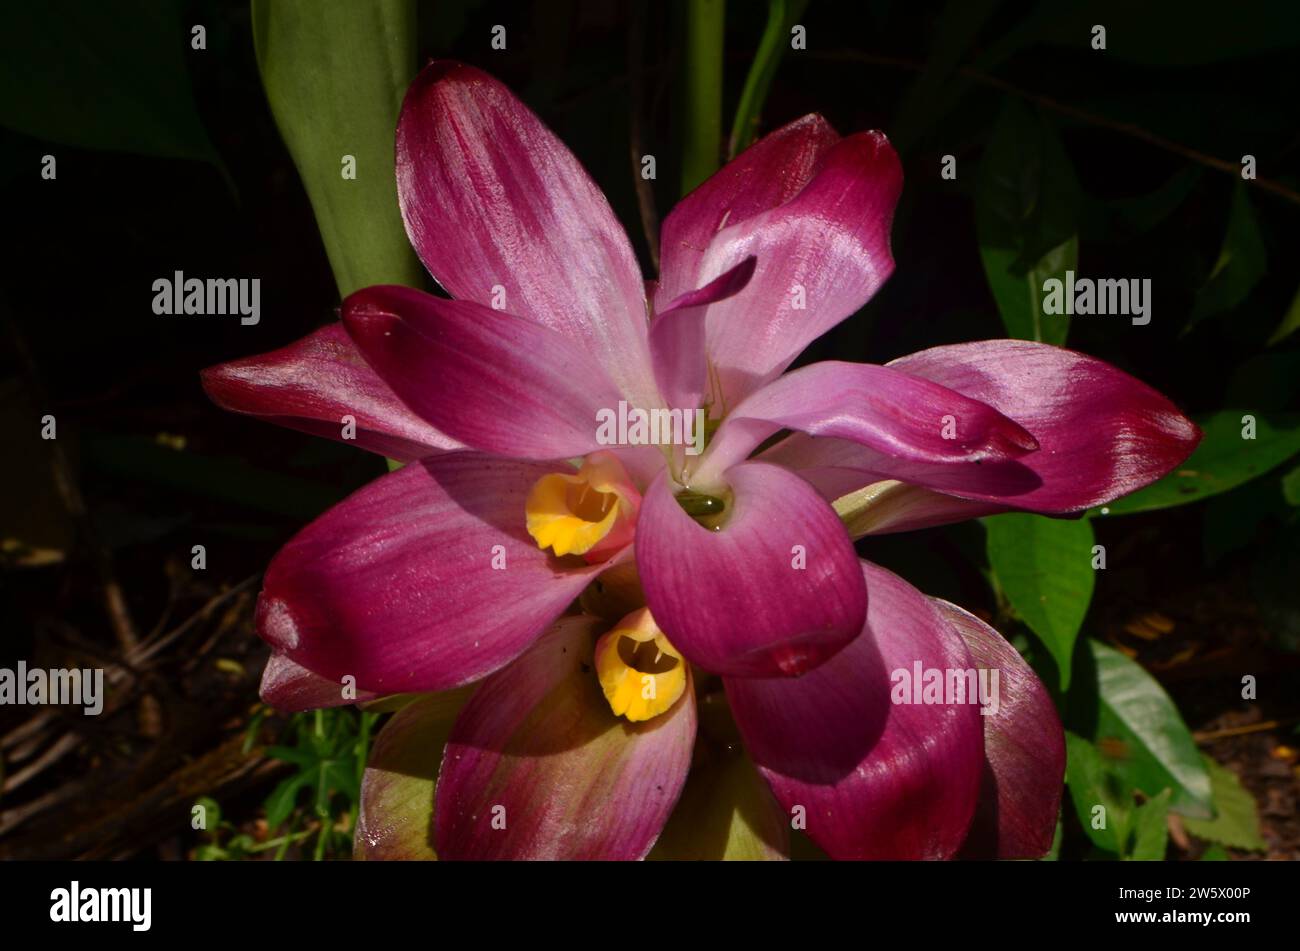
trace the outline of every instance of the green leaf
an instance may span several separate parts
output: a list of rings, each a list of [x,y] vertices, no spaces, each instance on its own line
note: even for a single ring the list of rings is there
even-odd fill
[[[1220,846],[1215,845],[1207,849],[1201,857],[1200,861],[1228,861],[1229,857],[1226,851]]]
[[[1204,438],[1190,458],[1180,467],[1156,483],[1089,513],[1114,515],[1166,508],[1195,501],[1227,491],[1265,473],[1300,451],[1300,414],[1271,414],[1267,417],[1251,410],[1226,409],[1198,422],[1204,432]],[[1255,418],[1255,439],[1243,439],[1243,417],[1249,415]]]
[[[909,151],[964,94],[969,87],[969,79],[957,72],[967,54],[975,44],[983,27],[1002,4],[1002,0],[948,0],[942,12],[934,20],[934,39],[925,67],[908,93],[890,130],[890,139],[900,151]]]
[[[989,284],[1007,331],[1013,337],[1062,345],[1068,334],[1068,316],[1043,314],[1044,282],[1050,278],[1065,282],[1066,271],[1077,269],[1079,186],[1071,163],[1053,128],[1041,116],[1009,98],[1005,103],[980,165],[975,204],[980,253]]]
[[[1167,818],[1169,809],[1170,789],[1165,789],[1136,808],[1132,816],[1132,838],[1125,855],[1125,859],[1141,861],[1162,861],[1166,856],[1168,836]]]
[[[1097,748],[1087,740],[1067,730],[1066,734],[1067,750],[1066,783],[1081,826],[1091,841],[1099,848],[1119,855],[1125,836],[1129,808],[1125,801],[1125,795],[1116,786],[1116,779],[1107,769]]]
[[[362,3],[320,3],[315,0],[254,0],[252,10],[254,39],[263,83],[275,119],[307,190],[341,296],[372,284],[422,285],[422,271],[406,236],[397,202],[394,166],[394,142],[397,116],[404,93],[416,72],[414,0],[374,0]],[[344,178],[345,155],[355,159],[355,178]]]
[[[43,140],[70,146],[221,163],[197,114],[187,71],[188,56],[216,56],[215,52],[191,50],[189,28],[181,22],[181,3],[158,0],[123,0],[113,3],[86,3],[75,0],[45,0],[6,5],[0,37],[0,125]]]
[[[1300,506],[1300,466],[1299,464],[1282,477],[1281,484],[1283,496],[1286,502],[1292,506]]]
[[[1245,183],[1239,180],[1235,186],[1226,233],[1217,261],[1204,287],[1197,293],[1190,318],[1184,329],[1184,333],[1203,320],[1233,309],[1243,302],[1266,270],[1266,251]]]
[[[1118,236],[1129,237],[1150,231],[1160,224],[1180,206],[1201,179],[1202,170],[1200,166],[1188,165],[1177,172],[1158,188],[1147,194],[1134,197],[1090,204],[1090,209],[1095,208]]]
[[[1298,289],[1282,321],[1266,343],[1270,346],[1278,343],[1300,328],[1300,289]]]
[[[299,790],[309,785],[312,777],[308,774],[302,773],[288,778],[279,783],[265,801],[264,805],[267,813],[268,826],[273,831],[278,830],[293,812]]]
[[[217,801],[210,797],[200,797],[195,800],[194,805],[202,807],[205,826],[205,830],[211,833],[215,833],[221,823],[222,815],[220,807]]]
[[[298,518],[312,519],[346,495],[346,487],[260,468],[234,456],[207,456],[189,450],[179,451],[167,447],[146,436],[95,431],[85,431],[81,443],[84,461],[98,473],[137,481],[148,486],[159,486],[189,494],[219,499],[252,509]]]
[[[1226,407],[1249,407],[1266,413],[1291,409],[1300,403],[1300,349],[1264,351],[1237,363],[1230,373],[1224,399],[1220,405]]]
[[[1207,502],[1203,511],[1202,545],[1207,565],[1213,565],[1229,554],[1246,549],[1255,544],[1265,526],[1276,520],[1283,520],[1292,514],[1283,493],[1284,480],[1267,477],[1255,481],[1236,490],[1216,496]]]
[[[1209,818],[1211,807],[1211,783],[1200,754],[1173,701],[1144,669],[1126,656],[1091,638],[1086,641],[1096,680],[1096,716],[1092,738],[1118,750],[1118,774],[1129,788],[1139,790],[1152,798],[1168,787],[1172,790],[1171,809],[1184,815]]]
[[[1080,0],[1042,0],[1031,14],[989,46],[980,62],[982,68],[1007,58],[1015,51],[1031,46],[1046,45],[1063,47],[1080,55],[1104,56],[1108,60],[1166,67],[1214,63],[1293,47],[1300,38],[1300,20],[1291,15],[1294,9],[1291,0],[1260,0],[1234,8],[1234,15],[1209,18],[1191,11],[1184,0]],[[1105,52],[1091,50],[1092,28],[1099,23],[1107,28]]]
[[[288,747],[275,745],[266,747],[263,752],[267,757],[291,763],[298,766],[304,770],[309,770],[315,765],[319,758],[319,752],[314,749],[305,750],[294,747]]]
[[[1267,848],[1260,832],[1255,798],[1242,785],[1235,774],[1209,757],[1203,757],[1209,774],[1216,815],[1214,819],[1185,818],[1184,823],[1187,830],[1199,838],[1233,848],[1262,852]]]
[[[1069,685],[1075,642],[1092,597],[1096,577],[1092,565],[1094,538],[1092,527],[1086,520],[1059,520],[1026,513],[1012,513],[985,519],[988,559],[1001,588],[1016,612],[1047,647],[1059,670],[1062,690]]]
[[[734,157],[754,140],[762,108],[784,52],[790,45],[791,29],[801,18],[810,0],[768,0],[768,20],[745,82],[734,118],[729,141],[728,155]]]

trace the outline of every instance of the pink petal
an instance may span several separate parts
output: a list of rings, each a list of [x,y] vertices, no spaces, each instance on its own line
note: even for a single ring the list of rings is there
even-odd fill
[[[341,706],[368,701],[379,696],[372,692],[356,690],[354,684],[350,694],[345,696],[344,685],[313,673],[277,651],[268,660],[263,672],[258,694],[263,702],[280,711],[289,713]]]
[[[1007,506],[992,502],[967,500],[894,480],[887,480],[850,466],[860,459],[861,445],[838,439],[812,438],[796,433],[755,457],[756,461],[768,462],[788,468],[810,483],[826,500],[834,502],[843,520],[850,511],[852,520],[845,522],[850,536],[855,539],[868,535],[905,532],[978,518],[1007,511]],[[863,497],[870,497],[870,506],[863,509],[861,503]]]
[[[202,384],[209,397],[221,408],[255,416],[311,434],[344,441],[346,415],[355,419],[355,445],[373,452],[406,462],[440,451],[462,448],[458,442],[440,432],[410,410],[374,372],[346,334],[341,323],[335,323],[275,351],[207,368],[201,374]]]
[[[930,349],[893,361],[889,366],[928,379],[990,404],[1021,424],[1039,440],[1040,451],[1011,463],[957,467],[957,474],[933,472],[933,483],[911,479],[964,497],[1000,501],[1031,511],[1064,512],[1083,510],[1132,492],[1162,477],[1187,458],[1201,438],[1200,430],[1157,391],[1100,360],[1068,350],[1032,342],[1007,340],[963,344]]]
[[[665,467],[666,463],[664,454],[657,445],[606,446],[606,451],[617,457],[628,473],[639,492],[643,493]]]
[[[698,470],[698,478],[708,484],[729,466],[745,458],[764,440],[782,429],[794,429],[816,436],[844,438],[894,458],[923,463],[981,462],[1019,457],[1038,448],[1032,435],[991,407],[948,388],[882,366],[825,361],[787,373],[749,396],[725,418]]]
[[[984,716],[985,787],[963,852],[969,856],[1012,858],[1039,858],[1051,848],[1062,794],[1066,755],[1063,729],[1050,695],[1020,654],[994,629],[961,608],[937,599],[931,599],[966,643],[975,666],[999,671],[998,712]]]
[[[712,672],[740,676],[792,676],[813,668],[837,652],[860,632],[866,607],[864,589],[853,546],[835,514],[807,483],[783,469],[759,463],[744,463],[726,473],[734,496],[727,521],[716,532],[704,527],[686,514],[674,497],[666,474],[655,481],[642,502],[635,554],[647,602],[661,629],[688,660]]]
[[[712,238],[687,286],[701,286],[750,256],[757,257],[756,272],[747,289],[735,297],[709,307],[707,322],[707,347],[721,389],[712,396],[726,410],[736,406],[743,397],[780,373],[808,344],[864,305],[893,271],[893,261],[889,245],[890,225],[902,182],[901,164],[884,135],[871,131],[843,139],[819,155],[812,178],[799,193],[785,203],[733,224],[730,220]],[[664,297],[682,282],[665,271],[657,297]]]
[[[650,346],[657,382],[668,407],[692,410],[701,406],[706,386],[707,365],[705,347],[705,321],[708,305],[735,295],[744,289],[754,272],[755,259],[748,258],[700,289],[685,294],[671,302],[665,311],[656,315],[650,329]]]
[[[656,310],[664,310],[671,301],[701,285],[703,259],[712,239],[724,226],[740,224],[793,198],[809,182],[822,155],[841,138],[821,115],[809,114],[767,134],[678,202],[664,220],[661,231],[661,287],[655,295]]]
[[[442,859],[642,859],[651,848],[681,792],[690,763],[696,728],[694,692],[690,685],[671,711],[637,725],[612,715],[593,670],[593,647],[601,622],[582,616],[562,619],[516,662],[484,682],[459,715],[444,754],[436,800],[436,844]]]
[[[460,63],[437,60],[423,69],[406,94],[397,129],[397,178],[401,211],[413,245],[434,277],[454,297],[491,306],[496,286],[504,289],[504,309],[564,334],[602,359],[625,396],[639,405],[657,405],[646,337],[646,308],[642,278],[628,239],[603,194],[570,151],[519,99],[490,75]]]
[[[467,301],[448,300],[399,286],[375,286],[358,291],[343,302],[344,325],[366,358],[414,411],[478,450],[516,458],[553,459],[580,456],[601,448],[596,440],[598,410],[616,408],[621,397],[593,355],[571,339],[538,323]]]
[[[479,679],[517,657],[608,563],[576,568],[539,550],[524,529],[524,501],[531,485],[554,467],[492,458],[462,451],[419,461],[384,476],[345,499],[300,532],[277,555],[267,571],[257,610],[257,633],[295,662],[336,683],[351,674],[361,689],[384,693],[444,690]]]
[[[895,704],[891,700],[893,671],[914,669],[961,670],[974,666],[962,640],[928,599],[898,577],[869,563],[862,563],[869,596],[866,624],[860,637],[822,666],[793,681],[725,678],[726,694],[749,753],[789,816],[803,806],[810,838],[837,859],[931,859],[952,857],[962,844],[976,804],[984,762],[979,707],[973,704]]]
[[[980,464],[934,465],[892,458],[876,450],[837,439],[814,439],[796,434],[772,454],[772,460],[802,468],[843,468],[861,470],[869,480],[896,479],[964,498],[996,503],[1004,508],[1063,514],[1101,505],[1157,480],[1184,462],[1201,438],[1199,429],[1158,392],[1100,360],[1057,347],[1025,341],[997,340],[933,348],[889,363],[891,368],[938,383],[991,406],[1023,426],[1039,442],[1040,450],[1015,460]]]

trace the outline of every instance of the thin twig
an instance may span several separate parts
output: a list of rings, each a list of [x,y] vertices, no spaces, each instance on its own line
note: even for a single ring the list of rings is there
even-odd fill
[[[175,628],[162,636],[140,646],[137,650],[127,657],[127,662],[133,666],[143,666],[161,650],[185,634],[200,622],[209,620],[219,607],[242,594],[260,578],[260,574],[254,574],[244,579],[228,589],[212,597],[196,612]]]
[[[44,752],[40,757],[24,768],[6,777],[1,791],[6,795],[11,793],[80,746],[82,738],[74,733],[68,733]]]
[[[56,712],[48,708],[41,711],[0,737],[0,751],[15,747],[22,743],[35,734],[40,733],[56,716]]]
[[[68,782],[31,801],[5,809],[0,815],[0,836],[3,836],[29,819],[51,807],[74,797],[83,792],[83,784]]]
[[[1249,725],[1205,732],[1196,732],[1192,734],[1194,741],[1198,744],[1204,744],[1227,738],[1272,730],[1300,721],[1300,716],[1285,719],[1265,721]]]

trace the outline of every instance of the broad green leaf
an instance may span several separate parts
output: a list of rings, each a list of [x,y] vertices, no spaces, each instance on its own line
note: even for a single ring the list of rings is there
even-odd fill
[[[416,72],[414,0],[322,3],[311,0],[254,0],[252,10],[254,39],[262,80],[273,114],[307,190],[341,296],[372,284],[422,285],[422,272],[404,231],[397,202],[394,166],[395,128],[401,101]],[[344,177],[354,169],[355,178]]]
[[[1215,845],[1206,850],[1201,857],[1200,861],[1228,861],[1229,857],[1227,853],[1222,847]]]
[[[313,518],[346,495],[347,487],[259,468],[235,457],[211,456],[168,448],[147,437],[133,434],[123,435],[93,431],[82,434],[81,447],[86,463],[98,472],[138,481],[145,485],[166,487],[188,493],[224,500],[251,509],[298,518]]]
[[[1066,783],[1080,823],[1090,840],[1099,848],[1119,855],[1125,836],[1130,808],[1122,791],[1117,788],[1115,776],[1107,769],[1098,750],[1087,740],[1067,730],[1066,734],[1067,750]]]
[[[1281,480],[1282,493],[1285,500],[1290,506],[1300,506],[1300,464],[1290,470]]]
[[[1125,859],[1139,861],[1162,861],[1166,855],[1168,836],[1167,818],[1169,809],[1170,789],[1165,789],[1158,795],[1149,799],[1134,810],[1131,820],[1132,839],[1127,845]]]
[[[1093,639],[1086,640],[1091,666],[1096,678],[1096,717],[1092,739],[1117,750],[1118,774],[1127,786],[1153,798],[1166,788],[1172,789],[1171,809],[1184,815],[1209,818],[1211,807],[1210,780],[1200,754],[1173,701],[1144,669],[1126,656]]]
[[[190,30],[181,19],[182,5],[172,0],[124,0],[120,3],[80,3],[76,0],[42,0],[6,5],[0,37],[0,124],[36,138],[71,146],[170,158],[197,158],[225,171],[200,120],[191,92],[186,60],[192,56],[214,56],[213,52],[191,48]]]
[[[1012,337],[1063,345],[1068,332],[1068,316],[1043,314],[1044,282],[1050,278],[1065,282],[1066,271],[1077,270],[1079,186],[1069,159],[1054,129],[1040,116],[1014,100],[1007,99],[981,161],[976,194],[976,223],[982,263],[1005,327]]]
[[[196,110],[187,70],[188,57],[218,55],[210,50],[192,50],[190,27],[181,19],[182,4],[173,0],[123,0],[111,3],[87,3],[76,0],[40,0],[6,5],[0,35],[0,124],[35,138],[70,146],[220,163]]]
[[[1209,774],[1216,816],[1211,820],[1188,818],[1183,821],[1187,830],[1202,839],[1238,849],[1264,851],[1267,845],[1261,837],[1255,799],[1242,785],[1235,774],[1209,757],[1203,757]]]
[[[1184,329],[1184,333],[1205,319],[1233,309],[1243,302],[1266,270],[1266,251],[1245,183],[1239,180],[1235,186],[1225,237],[1216,263],[1204,287],[1197,293],[1190,318]]]
[[[1300,451],[1300,414],[1270,414],[1266,416],[1250,410],[1228,409],[1198,422],[1205,436],[1195,451],[1184,464],[1162,479],[1139,491],[1094,510],[1090,514],[1118,515],[1170,507],[1196,501],[1231,489],[1267,472]],[[1255,419],[1255,439],[1242,438],[1248,424],[1242,420],[1246,415]]]
[[[1052,248],[1021,275],[1017,252],[996,248],[981,248],[981,258],[1000,314],[1009,334],[1017,338],[1063,345],[1068,334],[1070,316],[1063,314],[1048,314],[1044,312],[1044,283],[1050,279],[1066,282],[1066,271],[1077,269],[1078,239],[1072,236],[1059,246]]]
[[[1047,647],[1059,670],[1062,690],[1069,685],[1071,673],[1071,661],[1076,639],[1091,600],[1096,575],[1092,566],[1094,538],[1092,527],[1086,520],[1061,520],[1025,513],[1011,513],[985,519],[989,563],[1003,592],[1016,612]]]

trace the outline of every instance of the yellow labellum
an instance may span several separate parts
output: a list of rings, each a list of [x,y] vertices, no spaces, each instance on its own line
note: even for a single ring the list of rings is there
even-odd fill
[[[595,666],[602,689],[613,713],[634,722],[648,720],[669,710],[682,694],[688,683],[688,668],[686,662],[657,627],[648,609],[642,608],[629,615],[598,641],[595,650]]]
[[[608,539],[611,548],[630,540],[631,524],[640,498],[622,465],[609,453],[598,452],[589,456],[575,474],[556,473],[544,476],[533,485],[525,504],[527,530],[541,549],[550,548],[558,555],[584,555]]]

